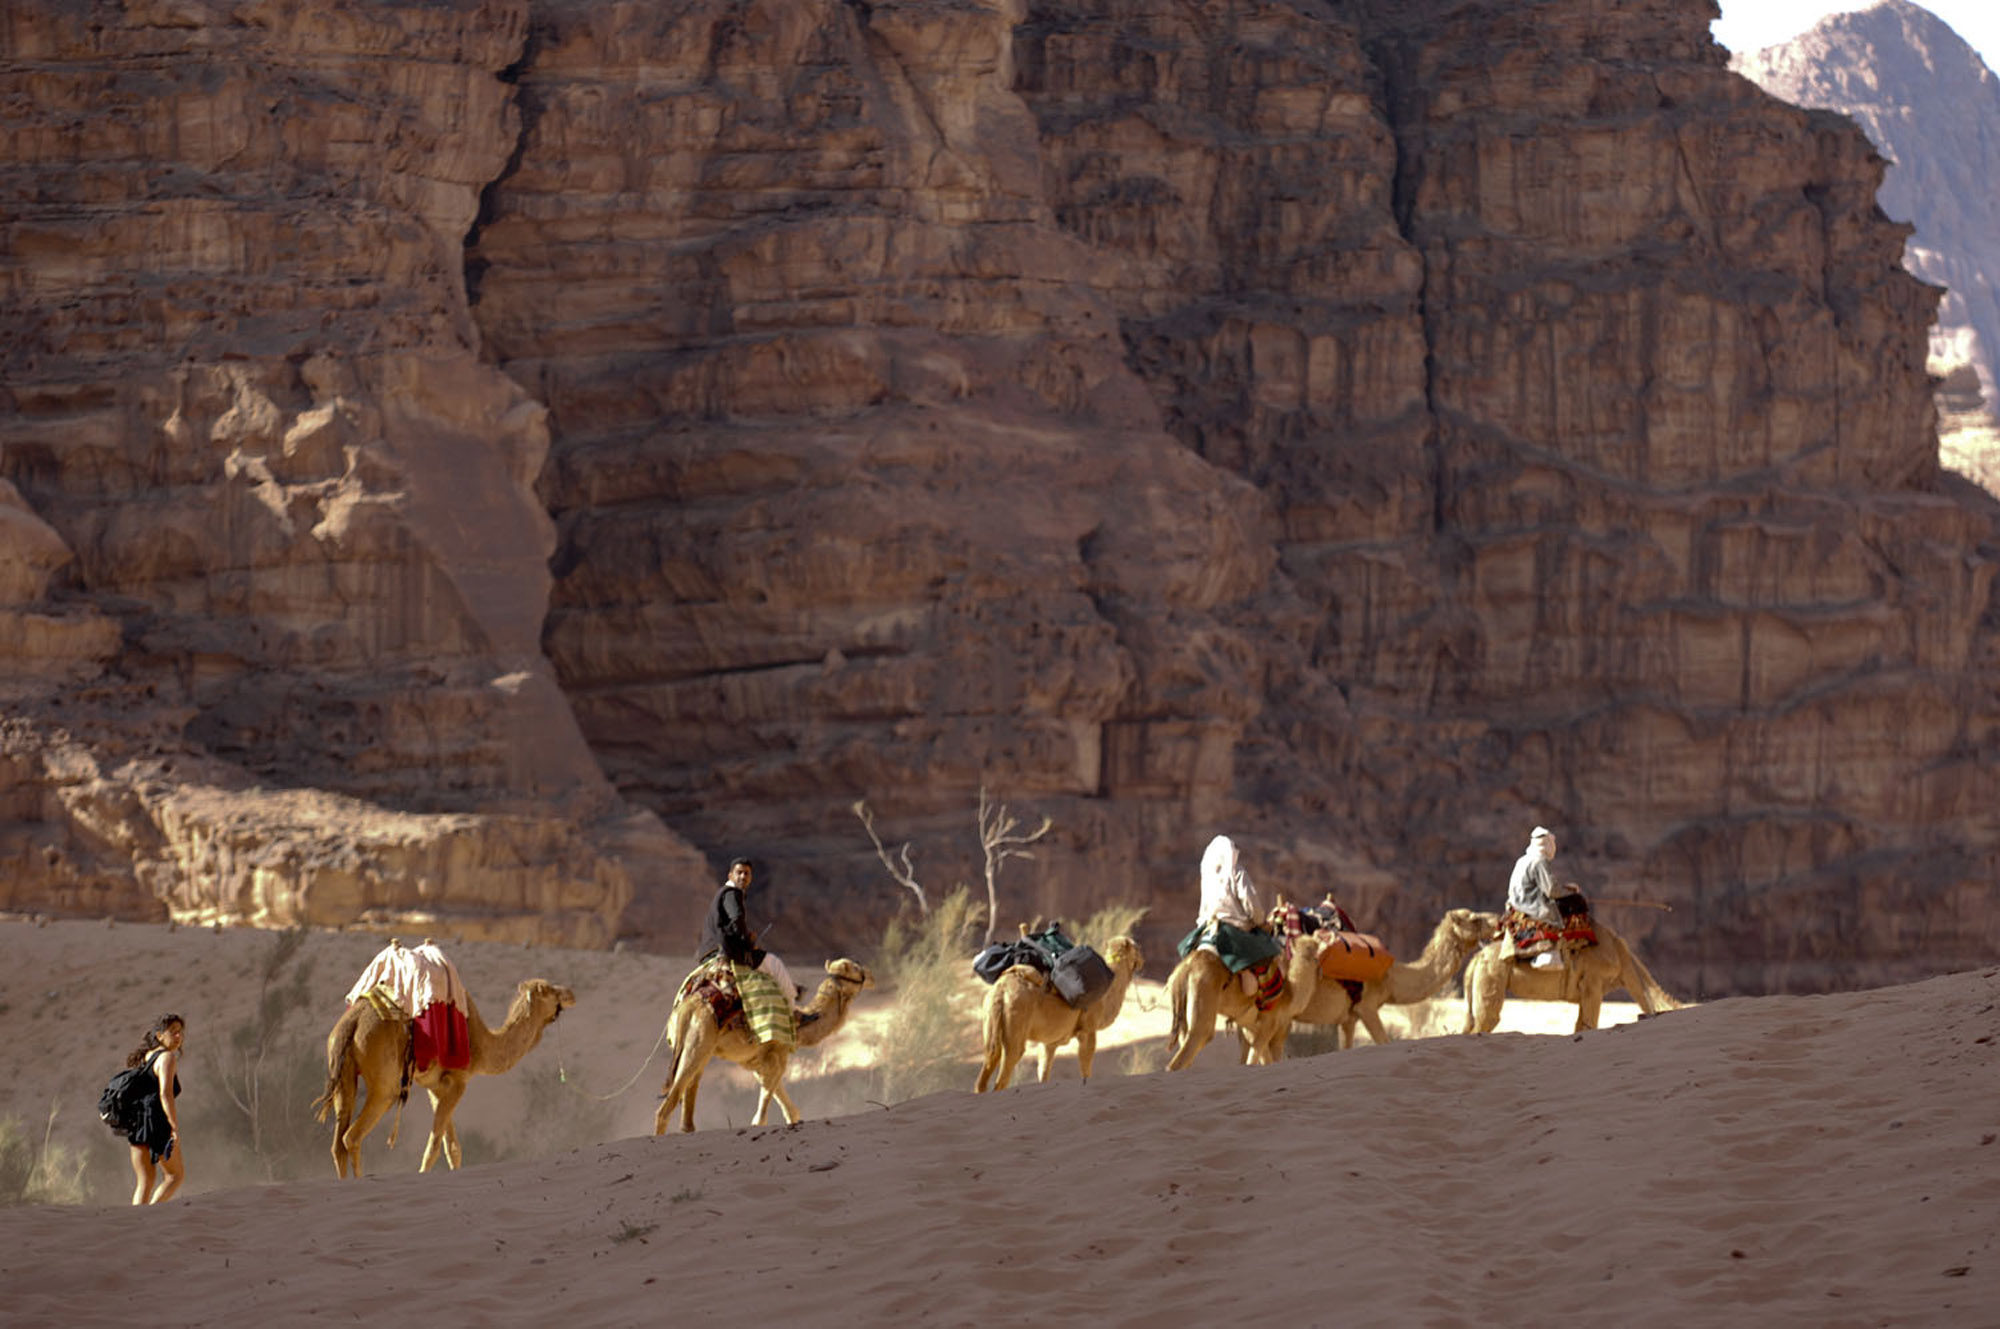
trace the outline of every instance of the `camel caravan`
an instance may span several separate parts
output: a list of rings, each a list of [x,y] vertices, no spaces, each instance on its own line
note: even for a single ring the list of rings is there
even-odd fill
[[[1508,996],[1575,1004],[1578,1030],[1596,1028],[1606,994],[1623,988],[1647,1016],[1679,1007],[1613,931],[1595,918],[1575,884],[1557,885],[1550,870],[1556,838],[1538,826],[1512,871],[1504,913],[1446,910],[1415,960],[1399,961],[1328,897],[1309,907],[1280,899],[1266,911],[1231,838],[1216,835],[1202,855],[1198,917],[1165,984],[1168,1071],[1186,1069],[1215,1035],[1218,1016],[1235,1025],[1245,1063],[1277,1062],[1294,1025],[1335,1030],[1338,1047],[1350,1048],[1361,1028],[1378,1044],[1390,1042],[1382,1008],[1430,1001],[1464,975],[1465,1033],[1493,1031]],[[338,1177],[361,1176],[361,1142],[415,1085],[430,1093],[434,1116],[419,1170],[429,1171],[440,1156],[455,1170],[462,1159],[452,1116],[472,1076],[504,1074],[530,1053],[575,995],[539,977],[521,981],[500,1028],[488,1028],[451,962],[428,940],[414,948],[392,940],[363,971],[327,1041],[327,1083],[313,1109],[334,1126],[332,1153]],[[759,1087],[753,1125],[764,1125],[774,1101],[793,1125],[802,1115],[783,1082],[794,1051],[819,1045],[847,1025],[859,994],[875,985],[869,970],[851,958],[834,959],[809,1003],[780,958],[760,946],[745,909],[755,876],[749,860],[736,859],[705,917],[695,964],[676,992],[662,1039],[671,1049],[653,1132],[693,1131],[697,1095],[707,1068],[718,1057],[750,1071]],[[1074,1044],[1080,1078],[1089,1081],[1100,1036],[1119,1019],[1145,961],[1130,935],[1109,937],[1102,951],[1068,937],[1059,922],[1037,923],[1012,941],[990,944],[973,957],[972,972],[987,983],[976,1094],[1006,1089],[1030,1044],[1037,1048],[1039,1081],[1048,1082],[1058,1050]]]

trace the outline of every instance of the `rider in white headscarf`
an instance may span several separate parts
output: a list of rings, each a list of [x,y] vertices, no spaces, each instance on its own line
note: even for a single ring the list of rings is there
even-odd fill
[[[1555,899],[1576,892],[1574,885],[1558,885],[1554,880],[1549,864],[1557,850],[1555,837],[1545,827],[1536,826],[1527,847],[1517,862],[1510,878],[1507,901],[1509,907],[1533,919],[1554,926],[1561,926],[1562,918]],[[1533,959],[1534,966],[1545,968],[1562,967],[1560,954],[1552,948]]]
[[[1264,922],[1265,912],[1256,888],[1241,865],[1241,854],[1227,835],[1216,835],[1206,848],[1201,862],[1201,900],[1197,926],[1204,926],[1211,922],[1222,922],[1246,930],[1258,927]]]

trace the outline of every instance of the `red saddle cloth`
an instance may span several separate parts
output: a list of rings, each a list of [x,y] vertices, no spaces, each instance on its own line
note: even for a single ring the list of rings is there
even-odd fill
[[[438,1001],[428,1006],[413,1021],[413,1065],[420,1071],[436,1066],[446,1070],[468,1069],[470,1062],[470,1048],[467,1017],[448,1001]]]
[[[1549,924],[1509,908],[1503,918],[1503,929],[1513,936],[1517,952],[1546,949],[1545,943],[1564,943],[1571,947],[1595,945],[1598,940],[1590,915],[1584,912],[1565,916],[1560,924]]]
[[[732,973],[726,961],[705,961],[687,975],[676,995],[675,1004],[690,997],[698,998],[707,1005],[719,1029],[727,1024],[731,1018],[741,1014],[741,1000],[734,983]]]

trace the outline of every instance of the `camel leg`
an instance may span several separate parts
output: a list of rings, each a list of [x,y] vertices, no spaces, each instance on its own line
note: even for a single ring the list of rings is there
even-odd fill
[[[698,1073],[692,1069],[684,1044],[673,1063],[669,1078],[662,1086],[662,1099],[655,1114],[655,1135],[662,1135],[668,1130],[676,1108],[684,1105],[689,1097],[692,1084]],[[691,1105],[689,1105],[690,1124],[686,1129],[691,1129]]]
[[[1095,1050],[1096,1030],[1079,1029],[1076,1040],[1080,1077],[1085,1082],[1089,1081]],[[1052,1056],[1053,1048],[1049,1050]]]
[[[1038,1067],[1038,1083],[1048,1083],[1051,1077],[1058,1045],[1051,1043],[1041,1043],[1037,1045]]]
[[[1203,984],[1191,981],[1187,983],[1185,1035],[1178,1049],[1174,1050],[1166,1069],[1171,1070],[1186,1069],[1213,1037],[1218,1002],[1217,994],[1206,990]]]
[[[1603,986],[1587,976],[1582,982],[1578,1002],[1578,1016],[1576,1031],[1593,1030],[1598,1027],[1604,991]]]
[[[676,1050],[671,1073],[662,1091],[664,1098],[656,1111],[655,1134],[664,1134],[672,1120],[675,1107],[681,1107],[683,1120],[682,1131],[687,1134],[694,1130],[694,1109],[700,1078],[713,1052],[719,1034],[711,1019],[696,1019],[691,1002],[683,1002],[673,1013],[674,1027],[671,1041]]]
[[[1290,1021],[1274,1019],[1266,1015],[1245,1031],[1245,1035],[1249,1042],[1251,1054],[1248,1064],[1257,1065],[1267,1065],[1274,1064],[1283,1059],[1285,1041],[1288,1034]]]
[[[468,1083],[462,1073],[448,1072],[440,1076],[439,1083],[428,1091],[433,1107],[433,1120],[419,1168],[419,1172],[429,1172],[440,1153],[444,1155],[449,1166],[456,1169],[457,1161],[448,1139],[452,1115]]]
[[[993,1087],[997,1090],[1008,1087],[1026,1050],[1025,1038],[1019,1042],[1010,1041],[1003,1050],[1001,1066]]]
[[[361,1142],[379,1122],[396,1100],[394,1093],[388,1090],[379,1090],[371,1084],[366,1096],[343,1137],[352,1177],[359,1179],[362,1175]]]
[[[1496,972],[1497,967],[1510,962],[1500,959],[1492,969],[1476,961],[1466,973],[1466,991],[1468,1011],[1465,1033],[1490,1033],[1497,1027],[1506,995],[1507,980],[1504,972]]]
[[[330,1151],[336,1167],[337,1178],[345,1179],[348,1175],[350,1162],[350,1153],[345,1142],[345,1135],[351,1123],[351,1115],[344,1101],[336,1109],[333,1138]]]
[[[353,1123],[358,1096],[359,1075],[350,1052],[344,1048],[339,1054],[340,1059],[330,1078],[328,1094],[334,1117],[331,1153],[336,1166],[337,1178],[360,1175],[358,1148],[349,1148],[349,1132]]]
[[[1357,1013],[1359,1019],[1366,1028],[1373,1042],[1379,1045],[1386,1045],[1392,1040],[1380,1016],[1379,1009],[1360,1008]],[[1344,1026],[1346,1046],[1351,1047],[1353,1042],[1353,1027],[1350,1023]]]
[[[689,1081],[682,1102],[682,1133],[692,1133],[695,1129],[695,1111],[697,1098],[703,1071],[697,1070]]]
[[[796,1125],[801,1119],[801,1114],[797,1106],[788,1093],[783,1082],[785,1067],[781,1064],[775,1070],[763,1091],[765,1097],[776,1099],[784,1113],[788,1125]]]
[[[674,1080],[670,1079],[662,1088],[662,1097],[655,1114],[655,1136],[666,1133],[675,1109],[680,1105],[681,1093]]]
[[[345,1140],[354,1116],[355,1093],[352,1084],[335,1089],[332,1099],[334,1129],[330,1152],[336,1167],[337,1178],[346,1178],[350,1170],[350,1151]],[[355,1175],[359,1176],[357,1163]]]
[[[975,1086],[975,1093],[983,1093],[996,1088],[1005,1086],[993,1084],[1004,1057],[1004,1044],[994,1033],[989,1033],[985,1045],[982,1064]]]
[[[788,1057],[775,1049],[760,1049],[756,1058],[745,1068],[751,1071],[759,1086],[758,1098],[751,1124],[760,1127],[767,1122],[771,1105],[775,1100],[783,1109],[782,1081]],[[787,1110],[788,1119],[794,1119]]]

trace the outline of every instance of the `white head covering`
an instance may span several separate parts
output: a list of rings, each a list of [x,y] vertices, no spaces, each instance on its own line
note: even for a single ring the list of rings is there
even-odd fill
[[[1204,892],[1224,887],[1239,869],[1240,853],[1228,836],[1217,834],[1204,851],[1201,867],[1201,879]]]
[[[1197,918],[1198,924],[1218,920],[1240,927],[1255,927],[1261,920],[1261,904],[1254,886],[1242,866],[1240,853],[1228,836],[1216,835],[1203,854],[1201,873],[1201,905]]]

